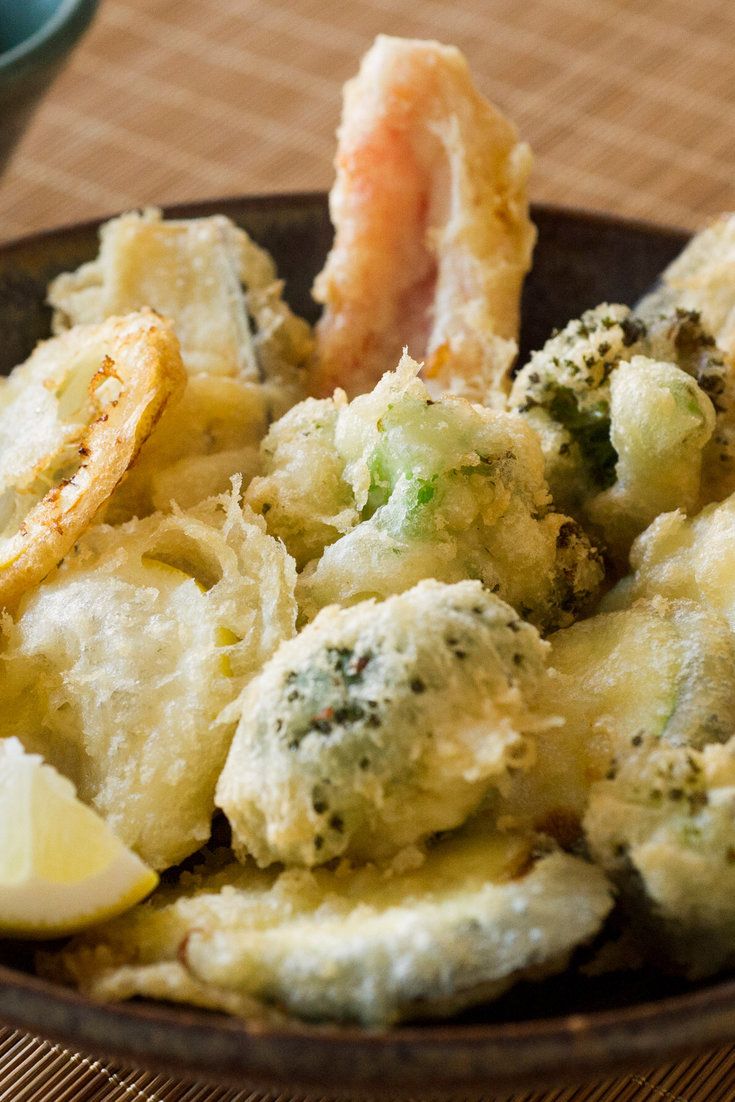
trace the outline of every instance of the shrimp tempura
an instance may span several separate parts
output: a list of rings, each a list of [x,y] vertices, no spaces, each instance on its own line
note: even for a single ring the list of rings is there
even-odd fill
[[[508,387],[508,373],[516,352],[521,284],[529,265],[536,232],[529,219],[526,186],[532,159],[527,144],[518,142],[515,128],[474,89],[466,61],[457,49],[432,42],[380,36],[364,58],[358,75],[346,85],[330,210],[336,233],[333,248],[314,288],[314,297],[326,307],[317,331],[320,360],[319,390],[328,395],[337,384],[353,395],[370,389],[385,371],[394,368],[403,347],[425,363],[424,375],[433,393],[449,391],[492,405],[503,406]]]

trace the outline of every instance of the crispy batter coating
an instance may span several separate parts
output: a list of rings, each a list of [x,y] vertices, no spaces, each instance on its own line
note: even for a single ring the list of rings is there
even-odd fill
[[[717,403],[725,385],[726,365],[696,316],[675,310],[645,320],[624,306],[604,304],[571,322],[530,359],[514,382],[509,402],[538,432],[545,457],[545,471],[555,505],[577,518],[601,540],[618,567],[624,567],[632,540],[662,511],[678,507],[694,512],[718,490],[723,466],[720,439],[729,413]]]
[[[64,335],[40,344],[24,364],[16,368],[0,390],[0,608],[14,609],[23,594],[37,585],[63,558],[113,492],[171,400],[182,390],[185,379],[177,342],[169,325],[148,310],[122,318],[111,318],[98,325],[81,326]]]
[[[636,598],[658,594],[672,598],[686,598],[704,605],[723,615],[735,631],[735,572],[732,553],[735,539],[735,495],[722,502],[709,505],[693,518],[688,518],[679,510],[661,515],[636,540],[630,555],[633,573],[624,579],[605,598],[606,607],[613,608],[625,607]]]
[[[616,880],[629,916],[650,960],[696,979],[735,963],[735,850],[733,846],[733,820],[735,816],[735,738],[724,744],[706,745],[702,750],[645,744],[624,762],[615,777],[594,786],[584,824],[592,855]]]
[[[169,407],[105,507],[104,518],[107,523],[120,524],[134,517],[142,518],[156,511],[168,511],[174,502],[182,508],[188,508],[210,497],[226,492],[233,475],[239,474],[246,485],[261,468],[260,444],[267,431],[267,411],[261,384],[244,382],[236,378],[201,373],[188,377],[183,395]]]
[[[526,185],[531,165],[529,146],[519,142],[515,128],[476,91],[464,57],[457,49],[434,43],[379,36],[363,59],[358,76],[346,85],[336,164],[336,181],[329,200],[336,241],[314,288],[314,297],[326,307],[318,327],[319,393],[326,395],[339,385],[352,396],[370,389],[396,362],[405,344],[416,359],[423,359],[434,395],[448,390],[501,407],[508,388],[508,372],[516,353],[521,285],[529,266],[536,232],[529,218]]]
[[[5,627],[3,725],[73,779],[81,797],[103,815],[121,839],[158,870],[170,866],[198,848],[209,836],[215,788],[235,725],[219,721],[219,714],[295,626],[294,565],[281,545],[265,533],[261,522],[233,497],[210,501],[188,511],[131,522],[118,528],[96,525],[81,538],[56,572],[24,603],[16,623]]]
[[[147,304],[173,320],[189,377],[183,399],[171,407],[107,509],[106,518],[115,523],[170,507],[173,500],[184,508],[226,490],[231,476],[239,472],[247,482],[259,468],[256,450],[270,422],[306,394],[313,346],[309,325],[292,313],[282,297],[283,287],[270,256],[225,217],[164,221],[157,210],[126,214],[103,225],[98,259],[52,281],[48,299],[55,308],[54,324],[57,332],[83,321],[94,321]]]
[[[100,230],[100,251],[97,258],[74,272],[60,275],[49,286],[48,300],[55,309],[54,326],[58,333],[77,323],[101,321],[109,316],[149,307],[173,320],[187,372],[235,377],[247,382],[266,382],[289,391],[289,400],[280,403],[280,411],[303,395],[302,378],[312,355],[312,343],[308,324],[294,315],[282,299],[283,284],[277,280],[272,258],[225,216],[186,220],[164,220],[156,208],[141,212],[130,212],[108,222]]]
[[[662,275],[660,287],[637,304],[637,313],[654,329],[673,317],[684,320],[677,344],[682,352],[701,361],[699,367],[691,371],[712,400],[718,415],[716,430],[705,454],[704,481],[702,503],[724,499],[735,491],[735,214],[723,214],[705,229],[696,235]]]
[[[604,874],[580,859],[556,853],[533,860],[527,839],[489,834],[475,830],[438,841],[425,858],[387,870],[379,867],[278,871],[232,865],[187,881],[183,891],[175,887],[117,920],[72,941],[64,951],[41,957],[43,973],[78,985],[96,998],[114,1000],[139,994],[197,1003],[253,1016],[253,1002],[306,1019],[352,1021],[382,1027],[402,1018],[442,1016],[497,996],[521,978],[537,979],[564,969],[573,948],[594,936],[611,907],[611,895]]]
[[[531,706],[544,674],[545,647],[535,630],[477,582],[467,581],[451,585],[426,580],[407,592],[381,603],[365,602],[348,609],[327,608],[293,640],[280,648],[236,704],[239,726],[217,789],[217,802],[231,822],[235,851],[264,865],[277,861],[310,866],[344,855],[360,860],[383,859],[435,832],[458,827],[492,787],[502,786],[513,769],[523,768],[533,757],[533,742],[524,737],[539,727]]]
[[[703,230],[696,234],[675,260],[670,264],[661,277],[662,286],[641,302],[639,309],[645,314],[658,312],[672,303],[685,310],[699,313],[703,324],[728,356],[735,356],[735,214],[725,212]]]
[[[599,558],[578,526],[566,516],[548,511],[549,494],[543,476],[543,460],[536,438],[521,418],[475,406],[459,398],[431,399],[414,363],[405,355],[396,372],[385,375],[374,391],[345,404],[343,396],[300,404],[272,428],[262,447],[266,474],[253,480],[246,499],[265,516],[270,532],[281,537],[303,566],[298,593],[302,614],[309,619],[328,603],[349,604],[406,590],[428,576],[449,582],[476,577],[519,611],[522,617],[545,629],[570,623],[589,602],[603,577]]]
[[[637,601],[631,608],[599,614],[551,636],[550,669],[536,708],[564,721],[540,730],[536,738],[536,758],[529,770],[516,776],[496,810],[505,826],[539,829],[566,845],[578,838],[593,783],[605,779],[645,743],[700,748],[712,742],[725,742],[735,730],[735,638],[723,617],[691,601],[659,598]]]

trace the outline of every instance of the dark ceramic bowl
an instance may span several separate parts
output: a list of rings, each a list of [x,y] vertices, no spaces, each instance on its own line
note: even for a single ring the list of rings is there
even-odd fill
[[[390,1094],[396,1097],[464,1097],[508,1093],[525,1087],[598,1078],[621,1070],[654,1066],[690,1050],[735,1040],[735,980],[724,978],[694,988],[647,973],[588,982],[570,974],[540,985],[522,985],[499,1002],[446,1023],[404,1026],[385,1032],[330,1026],[248,1024],[213,1013],[153,1003],[98,1005],[69,990],[54,987],[30,974],[30,948],[8,943],[0,955],[0,1019],[119,1061],[247,1086],[332,1095]],[[603,300],[635,302],[684,244],[683,233],[572,211],[536,208],[539,238],[534,267],[525,289],[523,346],[527,349],[540,345],[552,328]],[[97,247],[95,223],[45,233],[0,248],[0,370],[8,371],[48,332],[49,314],[43,300],[48,279],[95,256]],[[178,216],[226,212],[272,252],[286,281],[290,302],[301,314],[315,316],[308,289],[328,250],[331,234],[324,195],[299,195],[214,202],[171,211]]]

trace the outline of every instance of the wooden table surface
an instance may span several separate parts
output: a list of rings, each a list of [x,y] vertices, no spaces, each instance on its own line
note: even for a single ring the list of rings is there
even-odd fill
[[[481,89],[512,117],[537,154],[532,197],[695,228],[721,209],[735,208],[735,4],[725,0],[245,0],[103,0],[97,20],[39,110],[0,183],[0,239],[137,206],[233,194],[328,188],[342,85],[377,32],[435,38],[459,45],[467,54]],[[167,1077],[109,1067],[9,1030],[0,1030],[0,1100],[27,1102],[196,1099],[208,1102],[244,1102],[246,1094],[174,1083]],[[731,1102],[735,1097],[735,1049],[592,1088],[524,1096],[537,1102]]]

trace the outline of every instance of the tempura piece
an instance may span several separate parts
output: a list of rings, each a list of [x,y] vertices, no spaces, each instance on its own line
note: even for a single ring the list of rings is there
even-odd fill
[[[0,390],[0,608],[14,609],[22,595],[40,582],[67,553],[115,489],[168,404],[183,389],[185,378],[177,343],[169,325],[148,310],[125,318],[112,318],[99,325],[81,326],[58,338],[40,344],[25,363],[14,370]]]
[[[651,326],[660,325],[660,320],[673,317],[688,318],[678,346],[702,355],[702,333],[708,344],[708,357],[715,361],[714,368],[698,375],[699,385],[708,393],[718,413],[717,428],[706,454],[703,503],[723,499],[735,491],[735,214],[723,214],[707,228],[696,235],[662,275],[661,286],[637,304],[637,312]]]
[[[671,598],[687,598],[712,609],[724,616],[735,631],[735,558],[732,551],[735,546],[735,494],[723,502],[710,505],[693,518],[688,518],[679,510],[661,515],[638,538],[632,548],[630,559],[634,573],[622,581],[605,599],[608,608],[624,607],[637,598],[659,594]]]
[[[157,510],[168,511],[174,502],[183,509],[227,491],[233,474],[241,475],[245,486],[261,468],[260,444],[268,429],[267,410],[261,384],[244,382],[235,378],[200,373],[189,377],[182,397],[168,409],[136,460],[107,503],[103,519],[115,525],[135,517],[142,518]]]
[[[647,960],[695,979],[735,964],[735,867],[732,824],[735,818],[735,738],[723,745],[708,745],[701,750],[644,744],[623,763],[615,776],[594,786],[584,826],[592,854],[617,881],[630,922],[635,922],[638,942],[643,946]]]
[[[226,217],[164,221],[156,209],[115,218],[102,227],[99,258],[52,281],[48,299],[55,308],[54,325],[58,331],[84,320],[101,320],[110,313],[127,311],[144,304],[173,319],[189,377],[184,400],[172,407],[142,453],[132,472],[111,502],[105,518],[117,523],[176,503],[185,508],[226,490],[231,476],[238,473],[248,482],[258,468],[256,451],[269,423],[306,394],[313,343],[308,324],[293,314],[282,298],[283,283],[278,280],[272,258]]]
[[[682,312],[658,317],[649,324],[623,306],[602,304],[554,335],[516,376],[509,403],[539,434],[545,458],[545,470],[555,506],[570,513],[600,539],[618,567],[625,567],[631,542],[659,513],[678,507],[694,512],[706,502],[720,478],[721,458],[713,442],[718,438],[724,414],[711,401],[725,384],[726,365],[696,319]]]
[[[658,313],[663,308],[677,307],[698,313],[705,328],[709,331],[719,347],[730,357],[735,356],[735,214],[726,213],[719,216],[710,226],[696,234],[675,260],[670,264],[661,277],[662,286],[641,302],[638,309],[645,315]]]
[[[327,608],[298,637],[281,647],[229,713],[238,712],[239,726],[217,789],[217,802],[231,822],[235,852],[265,865],[275,862],[313,866],[343,855],[359,860],[384,859],[434,833],[462,825],[490,789],[501,785],[533,758],[533,739],[524,738],[540,728],[531,704],[543,680],[546,648],[535,630],[477,582],[465,581],[452,586],[426,580],[409,591],[379,604],[367,601],[348,609]]]
[[[659,514],[677,506],[687,511],[695,511],[700,500],[704,451],[714,431],[716,416],[711,401],[691,377],[674,365],[636,356],[632,361],[621,363],[612,375],[610,383],[610,442],[617,455],[614,484],[589,501],[586,512],[592,525],[605,533],[607,546],[619,562],[624,562],[633,540]]]
[[[346,398],[342,391],[337,391],[333,398],[319,400],[310,398],[296,405],[272,426],[260,449],[264,477],[256,477],[247,489],[247,501],[267,519],[269,530],[283,540],[301,569],[311,560],[319,558],[327,546],[356,526],[360,521],[355,492],[345,476],[346,458],[336,445],[336,432],[341,411],[345,410]]]
[[[370,390],[386,370],[393,368],[404,345],[424,366],[433,396],[448,391],[488,404],[502,407],[517,346],[521,284],[529,266],[536,232],[529,219],[526,185],[532,159],[527,145],[519,143],[515,128],[475,90],[465,59],[457,49],[432,42],[379,37],[363,59],[358,76],[346,85],[336,164],[336,181],[329,200],[336,241],[314,288],[314,297],[326,307],[317,331],[320,394],[327,395],[339,385],[351,396]]]
[[[307,1020],[356,1021],[368,1026],[386,1026],[402,1018],[444,1016],[498,996],[520,979],[537,979],[563,970],[574,948],[594,937],[611,907],[610,887],[601,871],[578,858],[558,853],[534,858],[529,839],[473,831],[441,839],[429,852],[390,870],[377,867],[274,871],[231,865],[198,878],[186,876],[181,887],[169,890],[117,920],[75,939],[59,953],[41,956],[42,973],[77,985],[96,999],[115,1000],[139,994],[207,1005],[251,1016],[254,999],[263,1013],[277,1009]]]
[[[686,600],[666,600],[660,597],[641,601],[624,610],[596,615],[550,636],[549,670],[536,710],[564,720],[538,730],[535,761],[527,771],[518,773],[495,808],[505,826],[544,831],[565,845],[578,840],[592,785],[611,775],[641,744],[701,748],[712,742],[726,742],[735,730],[735,636],[719,614]]]
[[[73,780],[81,797],[106,819],[119,837],[153,867],[163,869],[183,859],[209,838],[215,786],[236,725],[219,721],[221,711],[295,627],[294,566],[281,544],[265,534],[261,520],[241,507],[234,491],[229,497],[211,500],[189,511],[154,516],[118,527],[94,525],[78,542],[55,573],[24,603],[16,623],[6,627],[1,731],[4,725]]]
[[[272,258],[225,216],[185,220],[163,220],[159,210],[149,209],[142,213],[132,212],[107,222],[101,229],[99,257],[72,273],[62,274],[51,283],[48,298],[55,311],[54,325],[57,332],[80,322],[100,321],[111,314],[124,313],[146,306],[173,320],[188,374],[195,375],[200,372],[271,384],[278,414],[304,395],[304,374],[313,349],[308,324],[296,317],[282,300],[283,285],[277,280]],[[286,390],[286,397],[279,400],[278,389]]]
[[[264,515],[270,532],[282,538],[304,566],[297,593],[302,614],[309,619],[330,602],[345,605],[405,591],[426,577],[451,582],[477,577],[533,624],[545,630],[572,622],[593,596],[603,576],[598,556],[573,520],[551,511],[538,440],[521,418],[482,408],[450,395],[435,402],[417,375],[419,367],[406,355],[395,372],[386,374],[374,391],[345,404],[343,395],[301,404],[273,426],[262,447],[267,475],[255,479],[247,491],[247,501]]]

